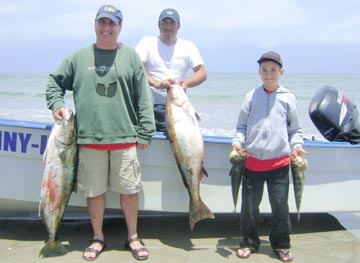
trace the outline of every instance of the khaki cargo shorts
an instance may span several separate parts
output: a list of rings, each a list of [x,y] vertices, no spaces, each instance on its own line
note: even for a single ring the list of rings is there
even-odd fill
[[[127,149],[121,150],[105,151],[107,150],[95,150],[82,147],[79,147],[79,151],[78,172],[77,177],[79,190],[85,192],[86,197],[95,197],[104,193],[109,190],[122,194],[133,194],[139,192],[142,184],[140,166],[137,151],[137,147],[132,147]]]

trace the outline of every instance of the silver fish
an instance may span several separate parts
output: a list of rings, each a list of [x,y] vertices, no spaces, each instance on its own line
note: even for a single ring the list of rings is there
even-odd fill
[[[300,209],[305,181],[305,171],[307,167],[307,163],[306,159],[301,156],[297,156],[295,157],[291,157],[290,165],[291,169],[292,177],[293,181],[294,193],[297,211],[298,221],[300,220]]]
[[[229,156],[229,160],[232,165],[229,175],[230,177],[231,175],[231,187],[234,206],[235,212],[238,199],[239,190],[242,180],[244,166],[247,157],[244,150],[237,151],[233,150],[234,151],[231,151]]]
[[[184,184],[187,188],[190,199],[189,212],[189,217],[190,227],[192,231],[197,222],[203,219],[215,217],[208,207],[204,204],[200,196],[200,180],[207,175],[206,171],[203,166],[204,156],[204,147],[203,138],[198,125],[199,119],[186,94],[181,86],[175,84],[167,91],[166,111],[167,123],[170,143]]]
[[[47,143],[43,158],[44,169],[42,182],[39,209],[39,213],[46,227],[49,237],[44,247],[40,251],[39,256],[48,256],[52,254],[63,254],[67,253],[66,249],[56,237],[57,230],[63,218],[64,214],[66,208],[72,192],[75,190],[76,174],[77,158],[76,127],[75,118],[71,109],[66,108],[66,113],[62,121],[55,121]]]

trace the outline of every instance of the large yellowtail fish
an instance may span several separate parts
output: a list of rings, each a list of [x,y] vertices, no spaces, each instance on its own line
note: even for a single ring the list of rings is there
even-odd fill
[[[295,200],[296,204],[298,221],[300,220],[300,209],[305,181],[305,173],[304,173],[307,167],[307,163],[306,159],[301,156],[295,156],[297,157],[292,156],[291,158],[290,165],[292,175],[294,191]]]
[[[232,165],[229,175],[231,178],[231,185],[233,201],[235,212],[238,199],[239,190],[242,180],[242,178],[244,170],[244,166],[246,161],[247,155],[246,150],[243,149],[239,151],[232,150],[234,151],[231,151],[229,156],[229,160]]]
[[[67,253],[66,249],[56,237],[57,230],[63,218],[65,210],[71,195],[75,187],[76,177],[77,158],[76,127],[75,118],[71,109],[66,108],[66,114],[61,121],[55,121],[47,143],[43,158],[44,169],[41,190],[39,209],[39,213],[46,227],[49,237],[45,245],[41,250],[39,256],[49,256],[55,254],[63,254]]]
[[[204,156],[204,147],[203,138],[198,123],[200,119],[195,112],[186,94],[181,86],[175,84],[167,91],[166,112],[168,130],[170,143],[184,184],[187,189],[190,199],[189,216],[190,227],[192,231],[197,222],[203,219],[210,218],[216,218],[210,210],[204,203],[200,196],[200,180],[207,175],[206,171],[203,166]]]

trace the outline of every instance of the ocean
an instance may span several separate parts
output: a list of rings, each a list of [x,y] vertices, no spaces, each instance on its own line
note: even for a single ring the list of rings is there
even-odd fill
[[[201,118],[200,128],[204,135],[228,136],[232,137],[235,131],[235,127],[242,101],[246,93],[252,89],[261,85],[261,81],[260,76],[256,73],[216,73],[210,72],[206,81],[199,86],[188,90],[188,95],[195,109]],[[0,119],[12,119],[26,121],[32,121],[53,123],[52,114],[46,107],[45,98],[45,90],[48,73],[0,73],[0,88],[1,92],[0,101]],[[304,74],[285,73],[280,83],[295,93],[298,99],[298,109],[306,138],[324,139],[310,119],[308,111],[310,101],[318,90],[325,86],[331,86],[339,90],[346,95],[348,99],[356,105],[360,105],[360,74]],[[71,108],[74,108],[72,100],[72,93],[68,92],[65,97],[66,105]]]

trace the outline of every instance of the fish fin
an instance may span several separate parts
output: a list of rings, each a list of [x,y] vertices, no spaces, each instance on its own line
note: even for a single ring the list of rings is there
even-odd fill
[[[63,255],[67,253],[67,250],[57,238],[54,239],[56,240],[51,240],[49,239],[46,243],[44,247],[40,250],[39,257],[44,256],[42,257],[47,257],[53,255]]]
[[[209,177],[207,172],[204,166],[203,166],[201,170],[201,178],[202,180],[205,176],[208,177]]]
[[[237,164],[233,165],[232,166],[230,170],[229,175],[229,176],[233,177],[234,176],[241,176],[242,174],[242,167],[239,165],[235,165]]]
[[[66,160],[67,155],[67,151],[64,149],[60,151],[59,152],[59,157],[62,162],[65,162]]]
[[[78,187],[76,182],[74,183],[73,192],[76,193],[77,193]]]
[[[43,169],[45,168],[46,160],[47,151],[45,148],[43,155],[42,161]]]
[[[196,119],[198,122],[199,124],[201,121],[201,119],[199,115],[195,112],[195,115]]]
[[[199,207],[199,208],[195,210],[190,208],[192,208],[192,205],[190,201],[190,206],[189,221],[191,230],[193,230],[195,226],[196,223],[204,219],[214,219],[215,217],[214,215],[209,208],[205,205],[201,199],[200,198]]]

